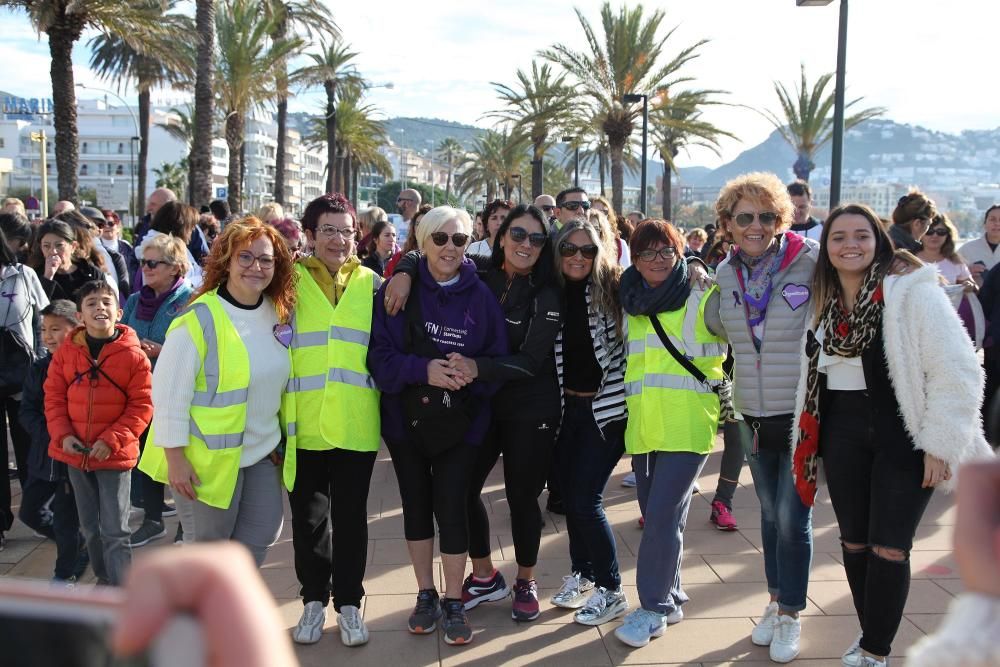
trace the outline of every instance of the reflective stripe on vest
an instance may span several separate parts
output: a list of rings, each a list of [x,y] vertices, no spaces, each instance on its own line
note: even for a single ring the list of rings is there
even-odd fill
[[[711,387],[697,380],[692,376],[685,377],[677,375],[651,373],[653,374],[645,374],[641,381],[626,382],[625,387],[626,397],[640,394],[643,387],[684,390],[699,393],[714,393]]]
[[[190,308],[199,322],[203,335],[205,346],[205,354],[202,363],[202,369],[207,387],[206,391],[195,391],[192,400],[192,406],[205,407],[229,407],[246,403],[248,394],[248,387],[219,393],[220,373],[219,346],[214,319],[209,306],[204,303],[195,302]],[[232,446],[240,446],[242,442],[242,437],[239,442]]]

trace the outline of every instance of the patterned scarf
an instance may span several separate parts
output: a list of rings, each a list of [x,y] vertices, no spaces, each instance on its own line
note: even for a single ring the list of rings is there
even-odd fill
[[[737,258],[747,269],[748,277],[745,284],[744,299],[748,308],[748,322],[752,328],[764,321],[773,286],[773,278],[780,267],[783,256],[781,250],[781,238],[777,237],[761,256],[753,257],[747,254],[741,249],[737,251]]]
[[[884,306],[882,283],[887,271],[876,263],[869,268],[852,312],[847,313],[839,296],[834,296],[825,304],[819,321],[824,333],[822,351],[828,355],[848,358],[861,356],[876,337],[881,329]],[[818,364],[821,347],[812,331],[808,331],[806,346],[808,361],[805,399],[799,419],[793,466],[796,489],[804,505],[812,506],[817,490],[820,421]]]

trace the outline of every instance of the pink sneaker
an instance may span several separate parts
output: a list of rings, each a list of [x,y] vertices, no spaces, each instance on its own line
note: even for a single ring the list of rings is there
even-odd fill
[[[538,618],[540,613],[536,580],[531,580],[517,579],[514,588],[514,592],[512,610],[512,619],[519,621],[530,621]]]
[[[645,522],[644,517],[640,516],[638,523],[640,529],[644,529]]]
[[[737,523],[730,509],[725,504],[720,501],[713,501],[711,506],[712,508],[710,520],[719,530],[726,531],[734,531],[738,528]]]

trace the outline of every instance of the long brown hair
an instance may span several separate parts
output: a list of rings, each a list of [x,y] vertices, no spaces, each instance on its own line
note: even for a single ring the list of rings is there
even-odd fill
[[[943,227],[948,231],[948,235],[941,247],[940,252],[943,257],[955,263],[964,263],[964,259],[957,253],[955,241],[958,235],[958,230],[945,214],[938,212],[932,219],[931,223],[928,228],[928,233],[936,226]]]
[[[216,289],[228,280],[230,261],[233,255],[260,238],[268,238],[272,243],[275,261],[273,278],[264,292],[273,302],[280,322],[288,322],[296,301],[296,273],[293,266],[293,261],[284,239],[274,227],[264,223],[254,216],[249,216],[228,223],[222,233],[217,237],[205,262],[202,286],[192,295],[191,302],[208,292]]]
[[[823,225],[820,242],[820,248],[813,280],[813,295],[814,325],[818,323],[824,309],[829,300],[842,295],[842,288],[837,271],[830,261],[828,247],[828,238],[835,220],[842,215],[860,215],[868,221],[876,240],[875,256],[872,263],[877,265],[882,278],[888,275],[897,262],[915,268],[925,266],[915,256],[904,250],[895,250],[892,241],[876,213],[867,206],[859,204],[846,204],[832,210]]]

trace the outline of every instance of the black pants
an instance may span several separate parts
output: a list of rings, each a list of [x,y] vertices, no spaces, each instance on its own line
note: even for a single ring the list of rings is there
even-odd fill
[[[469,553],[471,558],[486,558],[491,552],[489,537],[489,518],[481,496],[486,480],[502,452],[503,458],[505,492],[511,517],[512,535],[517,563],[523,567],[532,567],[536,564],[541,532],[541,512],[538,505],[538,498],[544,486],[549,469],[559,418],[554,416],[548,419],[528,420],[507,420],[494,418],[486,439],[480,447],[474,467],[468,497],[469,509]]]
[[[13,522],[14,517],[11,507],[11,492],[7,466],[9,457],[9,449],[6,429],[9,428],[10,436],[10,442],[13,446],[15,460],[17,467],[17,476],[22,489],[26,486],[28,470],[27,459],[30,446],[30,438],[21,425],[19,419],[19,410],[20,402],[11,397],[5,397],[0,400],[0,441],[2,441],[2,457],[3,467],[0,482],[0,532],[4,532],[9,529]]]
[[[326,605],[332,595],[335,610],[347,605],[359,607],[364,593],[363,582],[367,559],[367,501],[376,452],[361,452],[339,449],[322,451],[297,450],[295,487],[290,494],[295,568],[304,603],[319,601]]]
[[[830,391],[828,404],[821,415],[821,451],[832,503],[838,521],[842,543],[867,546],[863,550],[844,548],[844,566],[863,633],[861,648],[875,655],[887,656],[899,626],[908,594],[910,575],[909,553],[915,532],[933,492],[930,488],[921,488],[924,473],[923,453],[915,450],[898,414],[882,409],[875,410],[868,391]],[[877,556],[873,550],[876,546],[902,551],[905,556],[901,562]]]
[[[68,480],[50,481],[31,478],[22,491],[19,517],[25,525],[55,542],[57,550],[54,574],[57,579],[68,579],[75,574],[81,549],[83,545],[79,530],[79,520],[73,490]],[[51,525],[41,525],[40,518],[41,510],[48,503],[53,516]]]
[[[164,501],[165,484],[156,481],[136,467],[131,472],[131,493],[133,505],[141,505],[144,510],[144,520],[150,520],[162,523],[162,516]],[[148,427],[140,437],[140,454],[144,449],[149,431]]]
[[[467,552],[469,543],[467,496],[478,447],[462,443],[447,450],[432,458],[424,455],[414,439],[401,442],[386,441],[398,481],[403,511],[405,540],[412,541],[431,539],[435,536],[434,523],[436,519],[440,533],[440,551],[444,554],[459,555]]]

